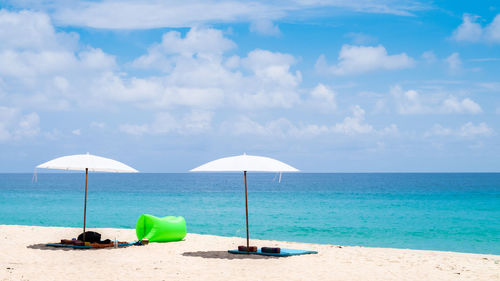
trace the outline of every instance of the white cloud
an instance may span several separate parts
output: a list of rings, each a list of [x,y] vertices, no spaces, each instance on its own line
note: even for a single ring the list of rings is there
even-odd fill
[[[488,126],[487,124],[483,122],[477,125],[475,125],[471,122],[467,122],[469,123],[464,124],[460,129],[459,135],[465,137],[486,136],[491,136],[493,133],[493,129]]]
[[[481,42],[500,43],[500,14],[496,15],[492,22],[484,27],[480,24],[476,22],[480,17],[474,15],[464,14],[463,17],[463,22],[453,31],[452,38],[457,41],[474,42]]]
[[[373,111],[373,113],[380,113],[384,112],[387,113],[388,111],[387,105],[385,100],[384,99],[380,99],[376,101],[375,104]]]
[[[0,10],[0,62],[0,81],[4,81],[2,86],[4,95],[0,95],[3,104],[35,108],[41,108],[45,110],[68,110],[74,104],[84,103],[92,99],[92,93],[89,89],[95,80],[99,79],[105,73],[114,71],[117,67],[114,56],[110,56],[101,50],[88,47],[78,48],[78,36],[72,33],[56,32],[48,16],[44,14],[26,11],[14,12]],[[82,95],[86,95],[85,99],[78,98]]]
[[[463,14],[463,21],[461,25],[456,28],[453,32],[452,38],[457,41],[470,41],[475,42],[480,40],[482,36],[482,28],[480,24],[476,23],[477,16],[473,16],[468,14]]]
[[[337,111],[336,93],[331,89],[323,84],[319,83],[310,93],[309,103],[313,108],[317,108],[321,111],[327,113]]]
[[[132,135],[141,135],[145,134],[149,132],[149,126],[145,124],[140,125],[128,124],[123,124],[118,128],[123,132]]]
[[[475,114],[480,113],[482,112],[482,108],[475,102],[468,98],[466,98],[460,101],[456,97],[452,96],[443,101],[442,109],[444,113],[468,113]]]
[[[491,42],[500,43],[500,14],[498,14],[494,19],[490,25],[489,25],[485,28],[485,32],[487,40]]]
[[[451,72],[458,72],[462,67],[462,62],[460,58],[459,53],[455,52],[453,53],[445,59],[446,64],[447,62],[448,67]]]
[[[50,131],[45,132],[44,131],[43,136],[49,140],[57,140],[63,137],[64,134],[59,130],[57,129],[53,129]]]
[[[358,104],[352,108],[353,115],[347,117],[340,123],[335,124],[332,128],[332,132],[342,133],[347,135],[362,134],[369,133],[373,131],[373,127],[370,125],[364,122],[365,116],[365,112]]]
[[[403,91],[403,89],[399,86],[395,86],[390,89],[391,95],[396,99],[396,105],[398,113],[403,114],[420,114],[429,112],[431,110],[428,107],[422,104],[420,96],[418,92],[414,90]]]
[[[16,108],[12,108],[0,106],[0,141],[16,140],[27,137],[33,137],[39,134],[40,130],[39,123],[40,123],[40,119],[37,113],[22,114],[20,110]]]
[[[21,49],[25,51],[52,50],[70,49],[75,47],[78,39],[78,35],[74,33],[57,33],[51,23],[49,16],[43,13],[28,11],[10,12],[6,10],[0,10],[0,43],[0,50],[5,49]]]
[[[402,69],[412,67],[415,63],[413,59],[404,53],[389,56],[386,50],[381,44],[375,47],[367,46],[361,46],[343,45],[338,57],[338,64],[329,66],[326,61],[324,55],[321,55],[316,62],[316,69],[319,73],[323,73],[337,75],[343,75],[363,73],[378,70],[389,70]]]
[[[439,124],[434,124],[432,128],[428,131],[424,133],[425,138],[426,137],[435,136],[449,136],[454,134],[453,130],[449,128],[446,128]]]
[[[123,132],[134,135],[142,135],[146,134],[155,135],[180,134],[185,135],[195,134],[207,131],[211,128],[211,123],[213,114],[211,112],[201,111],[191,111],[190,113],[184,114],[182,118],[175,118],[172,114],[165,112],[157,113],[154,121],[149,124],[122,124],[119,129]]]
[[[106,126],[107,125],[103,122],[94,122],[96,121],[92,122],[91,121],[90,126],[91,128],[104,129]]]
[[[253,32],[263,35],[272,36],[276,36],[281,35],[281,32],[278,26],[274,24],[271,20],[267,19],[259,19],[251,22],[250,27],[250,31]]]
[[[181,33],[177,31],[171,31],[164,34],[161,42],[150,47],[147,54],[140,57],[131,64],[136,67],[169,71],[172,69],[172,64],[175,63],[174,58],[169,58],[168,55],[177,55],[189,57],[196,55],[204,57],[208,56],[208,59],[216,59],[209,56],[219,56],[226,51],[235,48],[236,44],[231,40],[224,37],[222,31],[209,28],[192,28],[186,33],[185,37],[181,37]]]
[[[429,64],[436,62],[437,60],[435,53],[432,51],[425,51],[421,56],[424,61]]]
[[[263,123],[263,125],[244,116],[241,116],[235,120],[223,122],[220,127],[221,127],[222,132],[238,136],[243,135],[248,135],[266,137],[272,137],[285,138],[289,137],[300,138],[313,138],[320,135],[330,133],[332,129],[325,125],[307,124],[300,124],[296,125],[285,118],[281,118]]]
[[[362,33],[350,32],[344,35],[346,37],[351,39],[353,44],[359,45],[372,44],[377,42],[377,38],[373,36]]]
[[[328,8],[332,8],[363,13],[392,14],[402,16],[411,16],[416,11],[428,9],[427,5],[410,0],[399,1],[387,0],[371,0],[349,1],[345,0],[325,1],[292,1],[278,2],[257,0],[248,2],[231,0],[210,1],[193,0],[179,1],[165,0],[167,1],[146,0],[140,1],[136,0],[128,1],[109,0],[105,1],[74,1],[52,0],[49,5],[45,2],[27,0],[21,1],[10,0],[10,6],[35,10],[44,10],[52,15],[59,24],[64,25],[111,29],[144,29],[168,27],[189,27],[206,24],[236,22],[253,22],[257,19],[273,20],[290,18],[294,19],[314,16]]]
[[[154,94],[146,99],[157,106],[186,105],[207,108],[226,106],[233,106],[247,108],[290,107],[300,101],[297,89],[302,79],[300,71],[293,73],[290,69],[295,62],[295,58],[291,55],[257,49],[248,53],[246,57],[241,57],[234,55],[226,58],[223,53],[235,47],[235,43],[224,37],[221,31],[210,29],[191,29],[183,38],[177,33],[163,37],[162,43],[152,47],[147,54],[134,61],[133,65],[153,69],[161,69],[166,75],[153,80],[148,80],[148,84],[157,88],[147,91]],[[130,92],[132,100],[144,97],[134,92]],[[205,41],[212,42],[210,49],[205,45]],[[206,38],[200,41],[189,38]],[[125,97],[129,96],[120,94]]]
[[[471,138],[480,137],[485,137],[490,136],[494,134],[494,130],[487,125],[487,124],[483,122],[476,125],[471,122],[467,122],[459,128],[457,129],[446,128],[439,124],[435,124],[429,131],[425,132],[424,137],[431,137],[435,136],[442,137],[452,136],[459,137]]]
[[[426,96],[422,96],[417,90],[409,90],[405,91],[399,86],[393,86],[390,91],[395,100],[397,112],[400,114],[408,115],[413,114],[478,114],[483,112],[481,106],[468,97],[461,100],[451,94],[447,98],[443,98],[441,94],[427,94]]]
[[[81,134],[81,129],[74,129],[73,131],[72,129],[72,134],[78,136],[82,135]]]
[[[281,118],[261,124],[246,117],[241,117],[233,121],[226,121],[221,124],[221,128],[223,132],[238,135],[254,135],[268,137],[284,137],[311,138],[325,134],[337,134],[349,136],[372,133],[380,133],[380,135],[398,135],[397,125],[392,124],[378,132],[370,125],[365,122],[365,111],[357,105],[352,108],[352,116],[345,117],[343,121],[330,126],[326,125],[310,124],[305,124],[301,123],[297,125],[285,118]]]
[[[160,43],[152,45],[146,54],[133,61],[130,65],[148,70],[162,70],[159,76],[135,77],[121,71],[114,56],[107,54],[101,50],[89,47],[75,50],[75,38],[64,32],[55,32],[49,18],[45,14],[29,12],[8,12],[1,10],[0,21],[12,33],[0,33],[0,39],[5,39],[10,35],[23,37],[24,25],[29,26],[35,42],[27,41],[21,44],[9,37],[10,43],[0,45],[0,89],[2,104],[21,104],[25,107],[38,108],[45,110],[68,110],[78,107],[108,108],[122,104],[129,104],[142,108],[160,108],[185,107],[203,109],[219,107],[258,108],[281,107],[288,108],[300,102],[298,88],[302,80],[301,72],[290,70],[296,60],[292,55],[262,50],[254,50],[248,53],[246,57],[232,56],[226,57],[225,54],[237,46],[233,41],[225,37],[222,31],[209,28],[192,28],[184,36],[174,31],[165,33]],[[39,46],[28,50],[26,46]]]
[[[382,135],[393,136],[399,136],[400,134],[398,126],[396,124],[392,124],[377,132]]]
[[[249,3],[233,1],[185,1],[181,2],[177,1],[132,1],[106,1],[104,2],[81,2],[74,5],[57,9],[54,15],[57,21],[66,24],[80,26],[86,26],[95,28],[118,29],[146,29],[164,27],[186,27],[213,22],[237,22],[248,21],[250,15],[257,15],[267,18],[274,18],[282,15],[284,11],[273,9],[269,9],[270,6],[259,3]]]

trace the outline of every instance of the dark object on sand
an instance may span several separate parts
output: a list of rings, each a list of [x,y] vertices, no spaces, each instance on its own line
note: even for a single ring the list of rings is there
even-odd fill
[[[255,246],[248,246],[250,247],[244,246],[238,246],[238,251],[247,252],[257,252],[257,247]]]
[[[109,239],[105,239],[107,240],[97,241],[98,244],[109,244],[113,242]]]
[[[264,253],[280,253],[280,249],[279,247],[273,248],[275,247],[262,247],[261,250]]]
[[[84,242],[79,240],[75,240],[74,243],[75,246],[84,246],[85,243]]]
[[[115,247],[114,242],[107,244],[91,243],[87,242],[88,245],[85,245],[85,242],[81,241],[76,241],[75,244],[71,244],[53,243],[46,244],[46,246],[55,247],[60,247],[78,249],[91,249],[110,248]],[[139,245],[138,242],[118,242],[118,243],[117,247],[121,248],[122,247],[126,247],[134,245]]]
[[[319,253],[316,251],[312,251],[295,249],[291,249],[281,248],[279,253],[270,253],[262,252],[262,250],[258,250],[257,252],[250,252],[235,250],[229,250],[228,252],[232,254],[245,254],[260,255],[269,256],[284,257],[296,255],[311,254],[315,254]]]
[[[101,234],[91,231],[86,231],[78,236],[78,240],[82,241],[87,242],[93,243],[98,242],[101,240]]]

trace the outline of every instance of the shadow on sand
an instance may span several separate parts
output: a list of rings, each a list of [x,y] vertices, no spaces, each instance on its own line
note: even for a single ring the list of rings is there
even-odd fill
[[[46,246],[46,244],[42,243],[38,243],[40,244],[34,244],[26,246],[26,247],[30,249],[45,250],[62,251],[69,251],[76,250],[80,250],[82,249],[77,249],[61,247],[54,247]]]
[[[252,254],[251,255],[243,254],[232,254],[226,251],[199,251],[195,252],[185,252],[181,255],[185,256],[194,257],[199,257],[213,259],[226,259],[230,260],[237,259],[272,259],[277,258],[279,257],[268,256],[264,256]]]
[[[26,246],[27,248],[32,249],[43,250],[62,251],[73,251],[92,250],[114,250],[117,248],[112,247],[100,248],[91,248],[83,249],[67,247],[56,247],[48,246],[44,243],[40,243],[38,244],[34,244]],[[124,248],[129,246],[122,246],[118,248],[119,249]]]

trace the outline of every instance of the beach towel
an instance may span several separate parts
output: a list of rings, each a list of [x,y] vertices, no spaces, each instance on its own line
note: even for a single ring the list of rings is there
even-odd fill
[[[49,243],[45,245],[51,247],[61,247],[77,249],[90,249],[107,248],[111,248],[115,245],[112,244],[108,245],[95,243],[94,245],[84,246],[75,245],[67,244],[53,243]],[[134,245],[135,245],[139,242],[119,242],[117,247],[124,247]]]
[[[229,253],[234,254],[252,254],[256,255],[273,256],[284,257],[296,255],[311,254],[315,254],[319,253],[317,251],[313,251],[296,249],[291,249],[281,248],[281,252],[279,253],[270,253],[262,252],[259,248],[257,252],[250,252],[234,250],[228,250]]]

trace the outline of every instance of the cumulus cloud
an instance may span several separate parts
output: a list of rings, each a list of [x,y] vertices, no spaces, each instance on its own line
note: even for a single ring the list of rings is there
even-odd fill
[[[250,31],[253,32],[263,35],[270,36],[276,36],[281,35],[281,32],[278,26],[268,19],[259,19],[251,22],[250,27]]]
[[[321,83],[320,82],[317,86],[310,91],[309,103],[312,107],[317,108],[322,112],[326,113],[333,112],[337,110],[336,94],[333,90]]]
[[[167,112],[161,112],[157,114],[153,122],[149,124],[124,124],[120,125],[120,131],[133,135],[142,135],[146,134],[153,135],[159,135],[176,134],[187,135],[200,133],[208,130],[211,128],[211,124],[213,113],[204,111],[192,111],[185,114],[180,118],[178,118]]]
[[[30,11],[11,12],[6,10],[0,10],[0,41],[1,39],[0,49],[20,49],[25,51],[42,50],[57,50],[73,48],[77,45],[78,35],[74,33],[66,33],[56,32],[48,15]]]
[[[104,73],[111,72],[117,67],[114,56],[106,54],[101,50],[88,47],[78,48],[78,36],[72,33],[56,32],[48,16],[44,14],[26,11],[12,12],[0,10],[0,62],[0,80],[3,80],[4,95],[0,97],[4,104],[21,104],[26,107],[60,110],[66,110],[70,108],[72,103],[77,103],[91,99],[78,99],[79,94],[89,95],[89,86]]]
[[[249,52],[245,58],[235,55],[225,57],[224,53],[235,47],[234,42],[226,38],[220,30],[193,28],[183,38],[178,32],[169,32],[163,38],[162,43],[152,46],[146,55],[142,56],[133,62],[133,66],[149,69],[161,69],[165,74],[162,78],[148,81],[158,89],[148,91],[154,94],[151,103],[159,105],[183,104],[208,108],[227,105],[249,108],[262,107],[290,107],[299,102],[298,87],[302,79],[301,72],[291,72],[291,67],[296,61],[294,57],[288,54],[257,49]],[[206,41],[211,42],[208,47]],[[203,38],[199,40],[194,38]]]
[[[365,116],[365,112],[358,104],[352,108],[352,116],[349,116],[344,119],[343,122],[335,124],[332,128],[332,132],[342,133],[348,135],[360,134],[369,133],[373,131],[373,127],[370,125],[364,122]]]
[[[332,134],[348,136],[350,137],[362,134],[372,134],[376,136],[399,136],[399,131],[397,125],[393,124],[379,130],[374,129],[372,125],[365,122],[365,112],[358,104],[352,108],[352,115],[344,118],[342,122],[339,122],[332,125],[322,124],[307,124],[303,123],[295,124],[285,118],[281,118],[262,123],[253,120],[245,116],[241,116],[234,120],[223,122],[220,127],[223,132],[234,135],[250,135],[266,137],[278,137],[283,138],[287,137],[302,138],[313,138],[322,135]]]
[[[487,123],[482,122],[476,125],[472,122],[468,122],[464,124],[459,128],[455,129],[443,127],[442,125],[436,124],[429,130],[423,135],[426,137],[436,137],[434,136],[442,137],[451,136],[469,138],[481,137],[485,137],[490,136],[494,134],[494,130],[486,124]]]
[[[461,70],[462,66],[462,62],[460,58],[459,53],[455,52],[453,53],[445,59],[445,61],[448,66],[449,70],[453,73],[455,73]]]
[[[467,14],[463,14],[463,21],[461,25],[456,28],[453,32],[452,38],[457,41],[471,41],[473,42],[478,41],[481,39],[483,31],[481,25],[475,22],[478,17]]]
[[[400,86],[396,86],[391,88],[391,93],[396,100],[396,105],[398,113],[403,114],[419,114],[426,113],[430,110],[422,104],[420,96],[418,92],[414,90],[410,90],[404,91]]]
[[[468,42],[479,42],[500,43],[500,14],[496,15],[492,22],[484,27],[476,21],[480,18],[476,16],[468,14],[464,14],[462,23],[453,31],[452,38],[457,41]]]
[[[374,47],[368,46],[360,46],[344,45],[341,49],[338,58],[338,63],[335,65],[328,65],[324,55],[321,55],[316,62],[316,70],[320,73],[339,75],[344,75],[364,73],[377,70],[389,70],[402,69],[412,67],[415,63],[413,59],[404,53],[389,56],[384,46],[380,45]]]
[[[180,32],[176,31],[171,31],[164,34],[161,42],[150,47],[147,54],[140,57],[133,61],[132,65],[141,68],[154,69],[168,71],[172,69],[176,57],[169,57],[169,55],[175,55],[189,57],[196,55],[204,57],[219,56],[226,51],[236,47],[236,44],[231,40],[224,37],[222,31],[208,28],[191,28],[183,38]]]
[[[460,99],[452,95],[445,98],[438,94],[430,94],[423,96],[417,91],[412,89],[405,91],[399,86],[393,86],[390,91],[395,100],[397,112],[400,114],[408,115],[415,114],[478,114],[483,112],[481,106],[471,99],[469,98]]]
[[[296,125],[285,118],[281,118],[263,123],[261,124],[245,116],[241,116],[235,120],[223,122],[221,125],[221,129],[224,133],[228,133],[234,135],[251,135],[265,137],[280,137],[282,138],[287,137],[310,138],[314,137],[329,131],[328,126],[314,125],[303,125],[305,124]]]
[[[39,134],[40,130],[39,123],[40,123],[40,119],[37,113],[33,112],[28,114],[23,114],[19,109],[0,106],[0,141],[16,140],[27,137],[33,137]]]
[[[56,110],[67,110],[77,107],[110,107],[124,103],[143,108],[154,108],[163,109],[181,106],[190,108],[207,109],[218,107],[260,108],[279,107],[288,108],[300,102],[298,88],[302,80],[301,72],[291,70],[296,61],[292,55],[258,49],[248,52],[246,56],[225,55],[237,46],[219,30],[208,28],[193,28],[184,34],[174,31],[165,33],[160,43],[153,44],[144,55],[131,62],[129,66],[150,71],[161,70],[160,75],[136,77],[122,71],[116,61],[115,57],[95,48],[85,46],[77,48],[78,42],[71,34],[55,31],[49,18],[45,14],[30,12],[7,12],[2,10],[0,17],[0,41],[11,42],[0,46],[0,80],[3,84],[0,98],[7,104],[22,104],[28,107]],[[31,40],[13,40],[9,36],[22,34],[28,25],[31,33],[36,33]]]
[[[445,113],[468,113],[475,114],[480,113],[482,112],[482,108],[475,102],[468,98],[466,98],[460,101],[456,97],[452,96],[443,101],[442,106],[442,111]]]
[[[469,122],[460,127],[459,135],[465,137],[486,136],[491,136],[493,133],[493,129],[489,127],[486,123],[483,122],[477,125],[475,125],[471,122]]]

